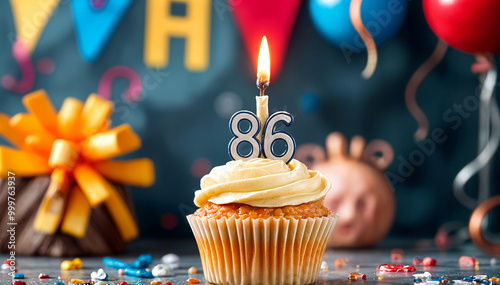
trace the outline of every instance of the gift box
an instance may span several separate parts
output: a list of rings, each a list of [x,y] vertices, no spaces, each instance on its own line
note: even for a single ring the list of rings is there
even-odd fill
[[[129,125],[125,124],[112,128],[109,117],[113,109],[113,103],[94,94],[90,95],[85,103],[73,98],[67,98],[57,113],[44,90],[40,90],[25,96],[22,101],[29,113],[17,114],[10,118],[0,113],[0,134],[14,147],[0,146],[0,198],[8,205],[0,209],[0,250],[5,253],[15,249],[16,254],[62,256],[115,254],[124,250],[126,242],[138,237],[138,228],[134,216],[132,202],[125,185],[148,187],[154,183],[154,166],[150,159],[144,158],[122,161],[110,160],[114,158],[131,152],[141,147],[141,141]],[[15,239],[14,247],[8,242]]]

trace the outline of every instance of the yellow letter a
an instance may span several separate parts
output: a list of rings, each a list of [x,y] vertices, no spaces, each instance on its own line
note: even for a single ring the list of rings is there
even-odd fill
[[[202,71],[206,69],[208,65],[209,59],[211,0],[148,0],[146,10],[144,57],[145,64],[150,67],[161,68],[167,66],[168,62],[170,39],[172,37],[185,37],[185,65],[188,70],[195,71]],[[172,15],[171,10],[172,2],[179,3],[184,3],[186,6],[186,16],[178,16]]]

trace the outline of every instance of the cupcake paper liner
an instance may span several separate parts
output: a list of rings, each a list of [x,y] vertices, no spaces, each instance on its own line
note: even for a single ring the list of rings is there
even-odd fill
[[[338,218],[338,213],[326,217],[302,219],[270,218],[265,219],[209,218],[192,215],[186,216],[192,229],[199,248],[206,281],[216,284],[311,284],[317,280],[326,247]]]

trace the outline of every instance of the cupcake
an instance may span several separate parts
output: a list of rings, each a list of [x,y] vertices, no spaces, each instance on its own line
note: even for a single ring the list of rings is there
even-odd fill
[[[280,160],[273,160],[262,158],[257,158],[246,161],[238,160],[214,168],[201,181],[201,190],[196,191],[194,202],[200,208],[193,214],[187,217],[199,247],[205,278],[209,282],[217,284],[310,284],[317,280],[326,246],[338,218],[338,214],[332,214],[323,204],[323,200],[331,185],[330,181],[319,172],[308,170],[304,164],[294,159],[287,164]]]

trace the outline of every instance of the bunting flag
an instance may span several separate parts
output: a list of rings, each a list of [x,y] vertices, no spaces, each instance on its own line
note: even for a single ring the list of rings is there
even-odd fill
[[[90,62],[96,59],[100,54],[108,41],[120,22],[133,0],[105,1],[71,0],[73,13],[74,22],[79,48],[84,60]]]
[[[301,0],[276,0],[272,1],[266,0],[254,0],[250,1],[232,0],[228,0],[229,4],[233,9],[233,14],[239,30],[256,70],[259,47],[262,36],[266,36],[270,45],[271,67],[271,74],[278,74],[283,62],[291,35],[292,29],[295,23],[301,2]]]
[[[35,48],[42,33],[48,21],[59,3],[59,0],[46,0],[42,1],[38,0],[10,0],[11,7],[16,28],[17,38],[22,40],[30,53],[32,53]]]

